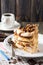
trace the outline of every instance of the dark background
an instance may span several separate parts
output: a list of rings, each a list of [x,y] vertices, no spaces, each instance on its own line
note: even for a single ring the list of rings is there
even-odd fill
[[[31,22],[35,21],[33,22],[43,21],[43,0],[0,0],[0,18],[1,20],[1,16],[4,12],[5,13],[9,12],[15,14],[15,16],[16,20],[21,21],[19,20],[26,21],[30,21],[28,22],[33,21]]]

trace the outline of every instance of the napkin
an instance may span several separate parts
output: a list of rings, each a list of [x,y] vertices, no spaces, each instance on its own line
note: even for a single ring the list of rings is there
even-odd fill
[[[8,57],[11,57],[12,53],[8,51],[5,45],[3,42],[0,42],[0,57],[3,60],[4,59],[5,60],[4,56],[8,56]],[[1,51],[3,51],[1,52]],[[3,56],[3,55],[5,55]]]
[[[3,50],[5,53],[7,51],[6,47],[5,47],[3,42],[0,42],[0,50]]]

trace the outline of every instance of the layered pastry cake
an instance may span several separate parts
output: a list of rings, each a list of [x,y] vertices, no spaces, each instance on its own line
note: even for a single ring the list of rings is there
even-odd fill
[[[16,44],[14,44],[16,48],[17,48],[27,51],[25,52],[34,53],[38,51],[38,25],[36,24],[27,24],[26,26],[22,28],[18,28],[14,33],[14,43]]]

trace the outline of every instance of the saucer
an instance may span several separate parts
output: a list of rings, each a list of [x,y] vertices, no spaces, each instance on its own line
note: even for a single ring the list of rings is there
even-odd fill
[[[14,31],[12,30],[16,29],[21,26],[17,21],[15,21],[13,26],[10,28],[8,28],[2,25],[4,24],[1,22],[0,23],[0,30],[3,31]]]

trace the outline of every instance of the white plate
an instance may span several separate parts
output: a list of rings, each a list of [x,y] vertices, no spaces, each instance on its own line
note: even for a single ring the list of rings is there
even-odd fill
[[[31,58],[36,57],[42,57],[43,55],[43,35],[42,34],[38,34],[38,46],[40,51],[36,53],[32,54],[25,51],[21,50],[17,48],[18,49],[14,49],[14,51],[17,56],[28,57],[33,57]],[[11,38],[13,38],[13,34],[9,36],[4,40],[4,44],[5,43],[7,48],[9,47],[6,45],[9,45],[8,40]],[[10,51],[9,48],[8,50]]]
[[[3,28],[3,23],[0,22],[0,30],[5,31],[12,31],[17,28],[21,26],[17,21],[15,21],[14,26],[10,28],[6,28],[5,25]]]

